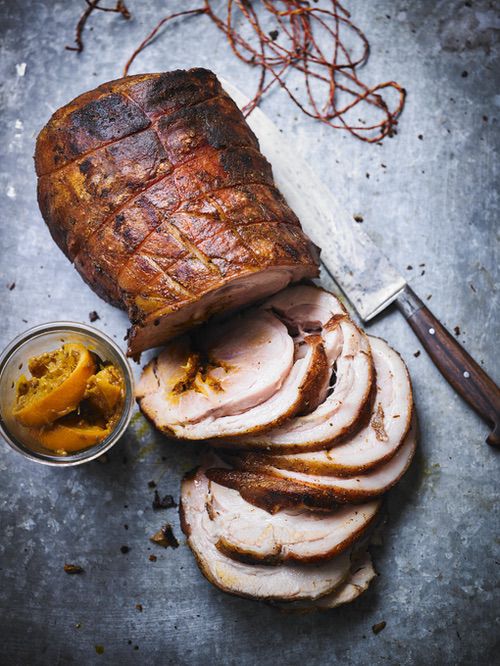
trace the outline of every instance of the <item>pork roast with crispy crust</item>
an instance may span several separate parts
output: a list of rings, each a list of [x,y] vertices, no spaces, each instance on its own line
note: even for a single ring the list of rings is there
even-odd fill
[[[35,155],[40,210],[55,241],[73,263],[83,278],[102,297],[127,311],[132,323],[129,339],[129,354],[136,354],[168,340],[215,313],[234,309],[281,290],[290,282],[318,275],[318,251],[303,233],[298,220],[275,187],[271,167],[259,150],[258,142],[238,108],[222,88],[214,73],[201,69],[126,77],[103,85],[80,96],[56,112],[38,136]]]

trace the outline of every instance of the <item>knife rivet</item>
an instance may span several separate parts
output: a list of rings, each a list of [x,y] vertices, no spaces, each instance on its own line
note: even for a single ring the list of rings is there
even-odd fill
[[[464,371],[463,374],[464,378],[469,378],[470,376],[470,375],[468,371]]]
[[[434,328],[430,328],[429,331],[430,334],[433,335],[435,334],[435,330]]]

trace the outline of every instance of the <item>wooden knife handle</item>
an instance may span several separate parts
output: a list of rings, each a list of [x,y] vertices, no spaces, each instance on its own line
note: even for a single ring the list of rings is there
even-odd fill
[[[500,391],[496,384],[462,347],[459,343],[434,316],[408,285],[395,302],[405,317],[438,369],[459,395],[484,419],[494,428],[486,440],[492,446],[500,447]]]

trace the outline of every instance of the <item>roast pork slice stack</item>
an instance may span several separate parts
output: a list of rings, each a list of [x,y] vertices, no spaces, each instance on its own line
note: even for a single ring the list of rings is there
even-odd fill
[[[188,338],[173,342],[146,367],[136,390],[137,399],[142,410],[160,430],[179,438],[200,440],[221,437],[234,437],[271,428],[280,424],[288,418],[315,406],[318,395],[324,392],[329,380],[329,367],[321,335],[307,335],[303,338],[293,337],[278,317],[267,310],[260,308],[221,324],[214,324]]]
[[[216,546],[223,552],[236,559],[252,563],[266,563],[270,564],[293,561],[304,563],[311,563],[329,559],[348,549],[371,526],[379,511],[381,504],[379,499],[358,505],[345,505],[330,513],[310,511],[295,507],[285,510],[270,513],[249,503],[236,491],[210,481],[206,501],[206,509],[217,537]]]
[[[207,478],[204,467],[200,467],[184,477],[181,489],[181,522],[183,531],[203,573],[214,585],[224,591],[241,596],[276,603],[289,610],[330,609],[354,600],[365,590],[376,575],[366,548],[367,536],[380,508],[380,501],[319,513],[297,509],[269,514],[253,506],[232,491],[228,491]]]
[[[318,275],[318,250],[303,233],[299,221],[274,185],[271,167],[260,152],[258,142],[236,105],[222,88],[213,72],[201,69],[132,76],[110,82],[84,94],[55,112],[38,136],[35,155],[40,210],[55,241],[73,263],[83,278],[101,297],[126,310],[132,323],[128,341],[131,356],[159,345],[215,314],[238,308],[281,290],[289,283]]]
[[[256,434],[263,432],[264,441],[285,429],[299,431],[284,448],[298,451],[321,449],[357,427],[371,400],[374,378],[373,362],[368,338],[353,324],[338,299],[317,287],[299,285],[287,289],[277,298],[272,297],[254,309],[220,324],[214,323],[195,333],[185,342],[174,342],[145,368],[136,392],[140,407],[159,429],[182,439],[208,440],[228,449],[266,446]],[[184,405],[197,405],[202,401],[208,404],[205,412],[187,414]],[[183,352],[178,353],[178,345],[183,345]],[[219,405],[215,410],[208,405]],[[282,370],[275,376],[278,366]]]
[[[297,563],[291,563],[281,566],[267,566],[263,564],[248,564],[229,557],[218,547],[219,537],[217,525],[210,518],[206,504],[209,488],[209,482],[201,469],[194,475],[188,475],[183,481],[181,491],[181,515],[183,531],[203,573],[211,582],[224,591],[242,596],[269,601],[281,601],[314,600],[331,593],[339,588],[349,577],[351,560],[349,552],[345,552],[318,564],[308,565]]]
[[[381,508],[383,495],[395,485],[408,469],[416,449],[417,431],[410,378],[402,358],[383,340],[365,335],[354,323],[336,297],[313,284],[289,287],[252,308],[221,323],[214,323],[171,344],[146,367],[136,392],[142,411],[171,437],[205,440],[213,447],[210,460],[183,481],[181,497],[184,532],[202,570],[211,582],[226,592],[266,600],[291,610],[329,609],[356,599],[376,577],[366,545]]]

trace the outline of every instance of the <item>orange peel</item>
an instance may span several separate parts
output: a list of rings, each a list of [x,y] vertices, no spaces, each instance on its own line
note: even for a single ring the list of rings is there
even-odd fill
[[[115,415],[119,404],[123,397],[123,380],[119,371],[113,365],[108,365],[102,369],[90,378],[87,384],[86,391],[84,396],[95,409],[107,419]]]
[[[29,427],[39,427],[53,423],[57,419],[68,414],[77,408],[84,396],[88,381],[96,369],[95,362],[90,351],[80,344],[76,343],[66,343],[59,349],[30,359],[28,366],[32,376],[29,380],[23,375],[19,378],[16,389],[16,405],[13,411],[13,415],[20,424]]]
[[[110,429],[106,427],[90,424],[75,417],[71,417],[62,422],[56,423],[50,426],[31,430],[31,434],[37,441],[41,445],[45,448],[64,455],[69,452],[77,451],[88,448],[97,444],[105,439],[110,433]]]

